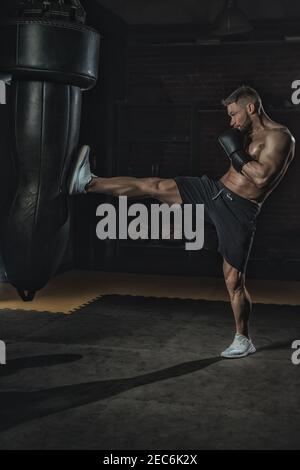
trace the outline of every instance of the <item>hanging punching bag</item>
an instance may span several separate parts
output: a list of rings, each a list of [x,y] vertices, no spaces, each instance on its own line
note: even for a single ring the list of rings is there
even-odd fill
[[[1,155],[0,158],[12,158],[14,170],[15,190],[10,203],[1,221],[1,248],[7,280],[16,287],[23,300],[32,300],[37,290],[43,288],[53,274],[57,271],[65,251],[69,236],[69,216],[68,197],[65,190],[65,179],[72,159],[77,149],[79,135],[82,91],[93,87],[97,79],[99,48],[99,36],[96,31],[84,25],[85,13],[78,0],[25,0],[20,3],[17,17],[9,19],[0,25],[0,72],[11,75],[9,107],[10,111],[10,138],[11,150],[10,155]]]

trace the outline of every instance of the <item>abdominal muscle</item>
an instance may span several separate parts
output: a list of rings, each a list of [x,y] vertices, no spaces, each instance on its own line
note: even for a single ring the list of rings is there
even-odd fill
[[[285,172],[283,172],[274,179],[268,184],[264,188],[260,189],[245,176],[243,174],[239,173],[231,166],[229,170],[220,180],[228,189],[237,194],[253,202],[257,203],[262,204],[267,197],[273,190],[281,180]]]

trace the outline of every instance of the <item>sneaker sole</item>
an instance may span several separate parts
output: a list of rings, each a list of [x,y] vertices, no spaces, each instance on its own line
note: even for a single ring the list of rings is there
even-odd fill
[[[77,158],[73,163],[73,164],[67,184],[68,194],[72,194],[73,193],[77,177],[78,171],[79,171],[82,164],[86,157],[86,153],[90,151],[90,147],[88,145],[84,145],[79,152]]]

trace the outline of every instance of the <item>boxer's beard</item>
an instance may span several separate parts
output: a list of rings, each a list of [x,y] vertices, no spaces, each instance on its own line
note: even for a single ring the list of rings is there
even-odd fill
[[[252,122],[249,116],[247,114],[247,116],[245,120],[245,121],[240,128],[240,131],[244,133],[245,133],[249,132],[252,128]]]

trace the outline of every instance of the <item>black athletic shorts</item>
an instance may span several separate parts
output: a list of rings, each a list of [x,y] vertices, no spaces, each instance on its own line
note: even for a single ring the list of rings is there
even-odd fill
[[[236,194],[231,191],[220,181],[216,181],[205,175],[201,177],[174,177],[182,199],[182,204],[204,204],[205,216],[205,221],[214,225],[218,236],[218,250],[227,262],[241,272],[245,272],[255,233],[257,217],[260,211],[260,205]]]

